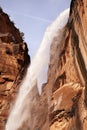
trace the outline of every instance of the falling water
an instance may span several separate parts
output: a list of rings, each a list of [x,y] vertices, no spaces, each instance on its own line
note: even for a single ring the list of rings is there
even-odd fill
[[[35,85],[37,80],[37,83],[39,94],[41,94],[42,84],[47,82],[47,73],[49,65],[50,57],[50,47],[53,39],[58,31],[59,30],[63,28],[67,22],[69,15],[69,8],[62,13],[59,16],[47,29],[45,33],[44,37],[38,51],[29,68],[28,69],[26,76],[20,88],[18,96],[14,106],[9,116],[6,126],[6,130],[17,130],[28,117],[29,116],[29,112],[27,106],[29,103],[29,98],[27,98],[31,90]]]

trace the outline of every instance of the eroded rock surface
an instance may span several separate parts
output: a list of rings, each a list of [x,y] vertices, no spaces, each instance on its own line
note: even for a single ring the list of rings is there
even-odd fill
[[[87,128],[87,59],[87,38],[86,34],[87,30],[87,1],[85,0],[72,0],[71,3],[70,10],[70,14],[68,22],[64,29],[63,28],[62,37],[61,44],[58,43],[59,34],[54,38],[51,46],[50,59],[49,71],[47,84],[43,87],[45,91],[46,95],[46,101],[48,106],[46,106],[47,108],[43,110],[48,112],[48,114],[44,117],[40,117],[42,118],[40,119],[45,118],[50,120],[45,124],[42,119],[42,121],[44,125],[48,125],[44,129],[41,126],[39,130],[82,130],[86,130]],[[43,97],[42,96],[44,91],[43,91],[41,97],[42,99]],[[37,112],[36,116],[39,113]],[[32,129],[35,130],[35,127]],[[39,108],[35,108],[38,109],[39,111]],[[33,123],[33,118],[32,121]]]
[[[61,42],[61,48],[60,46],[61,51],[59,57],[58,64],[56,63],[57,59],[58,58],[53,57],[53,55],[56,50],[51,49],[51,55],[54,59],[51,58],[50,65],[49,73],[51,76],[53,80],[54,78],[53,83],[51,80],[49,76],[49,80],[48,85],[50,81],[51,83],[51,96],[48,107],[49,106],[50,106],[49,111],[49,118],[50,130],[86,130],[87,128],[87,119],[86,121],[87,113],[87,65],[87,50],[86,52],[87,46],[87,35],[86,37],[87,25],[87,1],[83,0],[73,0],[71,1],[70,14],[69,19],[64,32],[64,36]],[[55,46],[55,39],[52,45],[53,46]],[[46,86],[49,87],[49,86],[50,85]]]
[[[42,94],[39,98],[37,91],[31,90],[30,94],[31,96],[31,101],[30,105],[33,111],[31,116],[33,117],[29,118],[29,122],[33,122],[33,126],[31,126],[32,123],[29,124],[29,130],[86,130],[87,128],[87,32],[87,2],[86,0],[72,0],[71,2],[69,19],[67,24],[64,29],[59,31],[62,33],[62,38],[59,45],[59,32],[55,37],[53,40],[51,47],[50,58],[50,63],[49,67],[48,80],[47,84],[43,85],[43,89]],[[24,128],[22,125],[23,130],[26,130],[27,126]],[[36,102],[37,104],[35,108],[35,106]],[[42,102],[42,106],[40,106],[41,104]],[[35,89],[36,87],[32,88]],[[44,117],[43,115],[44,112]]]
[[[28,51],[26,43],[24,43],[20,33],[18,29],[15,27],[13,22],[11,22],[7,14],[5,14],[0,8],[0,130],[4,130],[7,119],[9,113],[11,108],[11,104],[14,99],[17,92],[18,92],[19,84],[22,80],[24,76],[26,69],[30,62],[30,57],[28,55]]]
[[[60,45],[58,41],[59,35],[56,35],[52,42],[50,54],[50,62],[48,75],[48,79],[47,83],[43,85],[42,93],[41,97],[38,93],[36,86],[32,88],[31,92],[29,94],[29,114],[31,115],[27,121],[25,120],[24,124],[18,129],[21,130],[53,130],[86,130],[87,128],[87,60],[86,62],[87,56],[87,38],[86,34],[87,30],[87,1],[85,0],[72,0],[71,2],[69,19],[67,25],[64,27],[63,32],[60,30],[62,34],[62,38],[60,42],[61,43]],[[2,97],[1,95],[1,109],[2,115],[0,116],[1,120],[3,116],[3,118],[2,122],[3,122],[7,121],[5,120],[7,116],[4,110],[8,110],[9,109],[8,100],[11,101],[14,96],[14,89],[10,89],[13,85],[14,75],[12,75],[9,79],[9,74],[7,73],[8,71],[3,72],[5,71],[3,70],[9,70],[9,73],[13,74],[14,73],[18,74],[18,68],[15,67],[13,68],[17,70],[6,69],[2,69],[3,73],[0,74],[2,75],[0,78],[1,85],[6,84],[5,86],[0,88],[3,90],[8,88],[10,91],[6,91]],[[12,49],[14,45],[18,45],[17,44],[15,41],[12,47],[10,42],[7,43],[1,39],[2,47],[9,44],[10,51],[7,51],[6,56],[10,55],[13,51],[15,49]],[[16,60],[11,54],[12,60],[12,61]],[[10,85],[6,85],[7,79],[9,84]],[[21,39],[17,42],[21,44]],[[2,104],[6,104],[7,103],[6,107]],[[10,59],[9,64],[11,64],[11,60]],[[1,122],[2,126],[1,127],[2,130],[3,125]],[[9,98],[6,98],[7,94]],[[5,63],[7,64],[6,60],[5,59]],[[10,95],[13,93],[12,97]],[[8,42],[8,39],[4,39],[7,40]],[[2,50],[1,51],[3,54]],[[19,62],[20,64],[20,59]],[[19,68],[19,63],[18,66]]]

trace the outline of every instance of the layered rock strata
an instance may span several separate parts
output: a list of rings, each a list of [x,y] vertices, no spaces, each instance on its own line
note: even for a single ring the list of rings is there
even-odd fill
[[[26,71],[26,69],[30,62],[30,57],[28,55],[28,49],[26,44],[23,40],[22,35],[21,37],[22,33],[13,25],[15,24],[11,21],[10,20],[7,14],[3,12],[1,8],[0,9],[0,130],[4,130],[5,129],[5,125],[10,111],[12,105],[12,101],[14,100],[17,93],[18,93],[19,85],[23,78]]]

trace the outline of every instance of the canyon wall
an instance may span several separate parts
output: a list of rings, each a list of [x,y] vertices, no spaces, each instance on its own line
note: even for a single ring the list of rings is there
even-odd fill
[[[85,0],[72,0],[71,2],[70,9],[70,13],[69,17],[68,22],[65,27],[61,30],[60,31],[61,36],[62,34],[62,38],[59,45],[59,33],[55,36],[52,42],[50,50],[50,61],[48,73],[48,80],[46,84],[43,84],[42,90],[42,94],[40,95],[39,96],[37,86],[34,86],[31,91],[28,95],[29,101],[29,118],[22,124],[18,130],[86,130],[87,128],[87,65],[86,61],[87,55],[87,38],[86,34],[87,30],[87,1]],[[3,60],[1,58],[0,67],[0,97],[1,101],[0,102],[0,114],[1,122],[0,129],[3,130],[8,114],[8,111],[10,107],[10,103],[13,100],[18,89],[17,84],[22,81],[20,81],[21,76],[21,72],[29,62],[30,61],[27,53],[27,49],[26,45],[20,37],[20,34],[18,30],[15,30],[19,33],[13,33],[15,29],[10,30],[6,25],[9,25],[6,19],[7,19],[7,15],[5,14],[1,11],[1,15],[0,16],[6,29],[7,30],[3,30],[2,25],[1,28],[2,28],[1,35],[1,42],[0,44],[2,49],[0,49],[1,57]],[[4,14],[5,19],[5,20],[1,18]],[[28,62],[25,62],[25,60],[28,61]]]
[[[30,62],[30,58],[28,54],[28,49],[26,43],[23,41],[22,34],[14,25],[14,24],[9,18],[7,14],[3,12],[1,8],[0,9],[0,130],[4,130],[11,107],[13,103],[13,101],[18,93],[19,85],[23,79],[24,76],[26,72],[26,69]]]
[[[49,80],[47,87],[49,92],[49,83],[51,87],[50,86],[51,91],[50,93],[51,97],[48,105],[49,107],[49,118],[50,130],[86,130],[87,128],[87,33],[86,35],[87,29],[87,1],[85,0],[72,0],[71,3],[70,10],[70,14],[68,22],[65,28],[64,34],[63,38],[61,42],[61,48],[60,46],[61,52],[59,56],[59,60],[55,55],[55,51],[57,54],[58,50],[57,47],[59,48],[57,45],[57,37],[54,38],[51,49],[51,53],[49,73]]]
[[[30,94],[32,98],[31,99],[30,108],[32,115],[31,113],[32,118],[29,119],[30,126],[29,129],[32,130],[82,130],[86,130],[87,128],[87,60],[86,62],[87,56],[87,33],[86,35],[87,29],[87,1],[85,0],[72,0],[71,2],[70,9],[70,13],[68,22],[64,28],[62,33],[62,29],[60,32],[62,34],[62,38],[60,42],[61,43],[59,46],[59,35],[55,36],[51,45],[50,56],[50,61],[48,75],[48,79],[47,83],[43,85],[42,94],[41,96],[38,96],[38,93],[35,92],[35,94],[33,93],[35,88],[35,86],[32,90]],[[33,124],[31,127],[31,122],[33,122]]]

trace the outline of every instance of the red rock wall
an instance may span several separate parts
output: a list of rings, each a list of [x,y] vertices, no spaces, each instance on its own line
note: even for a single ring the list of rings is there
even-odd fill
[[[24,130],[28,128],[27,126],[29,125],[29,129],[32,130],[86,130],[87,128],[87,60],[86,62],[87,56],[87,38],[86,34],[87,30],[87,1],[85,0],[72,0],[71,2],[69,19],[67,24],[65,27],[63,32],[61,31],[63,37],[62,38],[60,46],[58,40],[58,35],[54,38],[51,46],[50,59],[49,71],[47,84],[43,84],[43,91],[41,96],[38,96],[38,92],[35,86],[30,93],[31,100],[30,107],[30,108],[32,112],[31,119],[30,117],[29,122],[27,122],[25,128],[24,125],[20,128]],[[33,122],[33,126],[32,123],[30,123]]]
[[[18,29],[14,26],[13,22],[11,22],[7,14],[5,14],[0,8],[0,130],[4,130],[5,126],[10,110],[12,104],[11,104],[15,97],[18,91],[18,87],[24,76],[26,69],[30,62],[30,57],[28,55],[28,51],[26,43],[24,43],[20,33]]]
[[[49,69],[48,80],[47,84],[43,85],[43,91],[39,101],[41,102],[41,98],[42,100],[45,98],[45,102],[42,102],[44,108],[43,110],[39,107],[37,106],[36,108],[34,107],[37,112],[38,113],[33,113],[33,115],[32,119],[28,119],[32,122],[35,121],[33,117],[39,116],[38,117],[36,122],[34,122],[33,127],[30,124],[30,130],[36,130],[36,123],[37,125],[37,129],[40,130],[86,130],[87,128],[87,77],[87,69],[86,71],[87,65],[87,60],[86,62],[87,56],[87,50],[86,52],[87,46],[87,40],[86,35],[87,27],[87,1],[85,0],[72,0],[71,3],[70,10],[70,14],[68,22],[64,29],[63,36],[62,41],[61,39],[61,43],[59,46],[58,40],[58,36],[56,36],[53,40],[51,47],[50,62]],[[34,94],[33,96],[33,91],[31,91],[32,95],[36,100],[34,101],[38,102]],[[40,122],[43,122],[39,125],[39,119],[41,119]],[[46,116],[40,116],[41,113],[45,115]],[[33,104],[31,104],[31,105],[33,109]],[[45,94],[45,96],[42,95]]]
[[[87,49],[86,45],[87,41],[86,37],[87,15],[87,1],[83,0],[72,0],[71,5],[69,20],[65,28],[64,39],[63,37],[61,51],[59,58],[59,61],[57,65],[57,68],[54,69],[54,68],[49,70],[49,73],[52,73],[53,69],[54,71],[55,69],[53,77],[54,79],[53,84],[51,81],[51,96],[52,96],[49,103],[50,108],[49,109],[49,116],[50,130],[86,130],[87,128],[87,119],[86,121],[87,113],[86,109],[87,101],[87,69],[86,71],[87,65],[87,60],[86,62],[87,57],[87,53],[86,49]],[[51,58],[51,65],[52,65],[55,67],[56,58],[54,62],[53,63]],[[51,52],[56,50],[51,49]],[[53,44],[53,46],[55,42],[54,40]],[[50,80],[49,83],[51,80],[50,78]],[[49,92],[49,87],[48,90]]]
[[[86,130],[87,128],[87,60],[86,62],[87,56],[87,38],[86,34],[87,30],[87,1],[85,0],[72,0],[71,3],[70,10],[70,14],[68,22],[64,29],[64,32],[62,33],[63,37],[61,41],[61,45],[57,45],[58,37],[57,35],[53,40],[51,47],[51,52],[49,69],[48,80],[47,84],[43,84],[43,91],[41,96],[38,95],[38,92],[36,86],[32,89],[29,95],[30,100],[31,102],[29,106],[29,108],[31,112],[31,119],[30,117],[28,121],[25,121],[22,125],[20,129],[25,130],[27,129],[32,130]],[[9,104],[7,100],[11,100],[10,97],[6,99],[5,97],[9,91],[6,91],[5,95],[1,96],[1,102],[3,101],[2,106],[5,102]],[[3,114],[0,118],[4,120],[1,121],[5,122],[7,115],[5,115],[5,111],[3,112],[2,110],[2,114]],[[7,80],[9,76],[7,75],[6,74],[6,78],[1,78],[2,85],[8,81],[4,82],[4,80]],[[18,69],[14,70],[10,69],[10,73],[14,74],[14,72],[18,74]],[[7,106],[10,106],[6,104],[6,108],[4,105],[5,110],[7,110]],[[12,83],[12,77],[9,82],[10,83]],[[10,54],[12,52],[12,48],[11,50]],[[0,107],[3,111],[2,107],[1,107]]]

